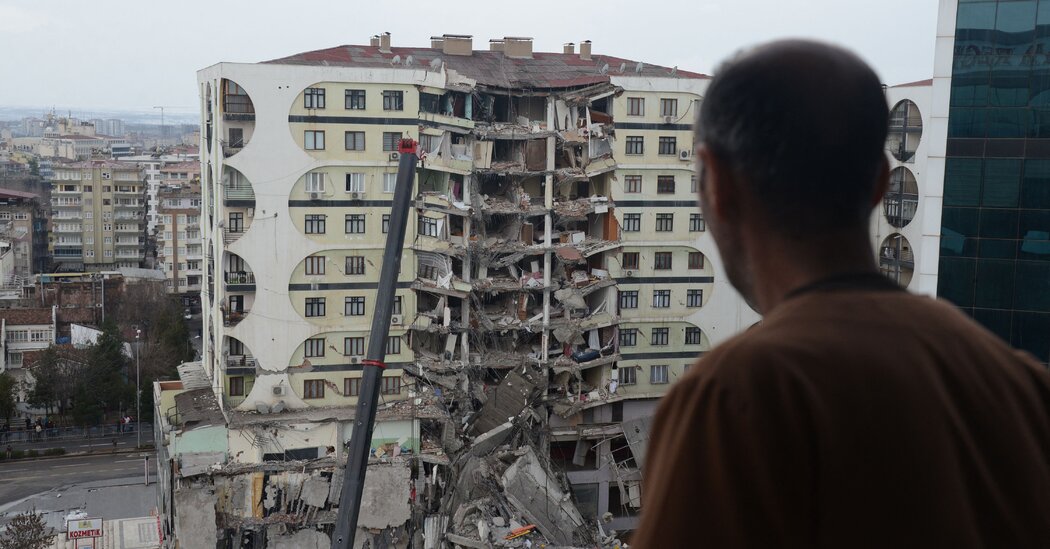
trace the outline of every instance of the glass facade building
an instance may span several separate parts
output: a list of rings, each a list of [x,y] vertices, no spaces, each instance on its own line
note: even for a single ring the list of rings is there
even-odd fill
[[[957,9],[945,167],[938,288],[938,295],[952,302],[1015,347],[1029,351],[1045,364],[1050,356],[1050,0],[959,1]]]

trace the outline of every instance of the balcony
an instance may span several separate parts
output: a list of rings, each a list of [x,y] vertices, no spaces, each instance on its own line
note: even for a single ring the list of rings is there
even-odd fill
[[[226,284],[230,284],[241,285],[248,284],[255,285],[255,280],[254,273],[249,271],[240,271],[236,272],[224,272],[224,280]]]
[[[231,327],[235,326],[242,320],[246,317],[249,311],[232,311],[228,312],[224,312],[223,317],[224,327]]]
[[[233,200],[249,200],[254,201],[255,197],[254,192],[250,185],[224,185],[224,199],[228,201]]]

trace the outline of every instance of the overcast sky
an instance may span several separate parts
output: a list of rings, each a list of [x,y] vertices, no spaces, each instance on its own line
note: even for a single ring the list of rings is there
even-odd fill
[[[197,103],[194,71],[219,62],[256,62],[344,44],[367,44],[370,35],[391,31],[393,46],[427,46],[432,34],[473,34],[476,48],[487,48],[488,39],[506,36],[533,36],[535,51],[560,51],[563,43],[592,39],[594,52],[711,74],[720,59],[744,46],[781,37],[810,37],[846,45],[873,64],[885,83],[894,84],[929,78],[932,72],[937,5],[934,0],[796,0],[552,1],[460,0],[453,2],[318,0],[294,2],[271,0],[183,0],[172,2],[133,0],[0,0],[0,106],[54,106],[59,109],[149,109],[159,104],[191,112]]]

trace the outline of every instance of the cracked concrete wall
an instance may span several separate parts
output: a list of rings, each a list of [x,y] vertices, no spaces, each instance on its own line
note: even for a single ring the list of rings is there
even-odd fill
[[[217,536],[215,501],[215,495],[212,490],[198,489],[182,489],[175,492],[175,508],[178,514],[175,523],[175,536],[179,543],[180,547],[193,548],[209,548],[216,547],[218,541]]]
[[[361,509],[358,524],[358,529],[381,529],[403,525],[412,516],[409,502],[410,494],[410,469],[406,466],[369,466],[363,489]]]
[[[314,530],[302,530],[289,534],[279,535],[270,538],[267,543],[267,549],[331,549],[331,543],[327,535],[321,532]]]

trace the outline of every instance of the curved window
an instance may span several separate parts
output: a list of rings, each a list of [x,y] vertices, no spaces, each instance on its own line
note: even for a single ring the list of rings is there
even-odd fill
[[[224,156],[229,157],[237,153],[245,147],[253,134],[255,122],[255,115],[254,104],[244,88],[231,80],[223,79],[222,84],[222,99],[220,105],[223,118],[223,123],[220,138]]]
[[[887,147],[896,160],[904,162],[912,159],[919,144],[922,133],[922,125],[921,114],[915,103],[910,100],[902,100],[891,110]]]
[[[903,287],[907,287],[912,279],[914,267],[914,255],[909,241],[902,234],[894,233],[886,238],[882,243],[879,249],[879,265],[882,273]]]
[[[916,179],[911,171],[905,167],[897,167],[891,172],[889,189],[884,198],[884,214],[888,222],[894,227],[901,228],[909,224],[915,216],[918,206],[918,191]]]

